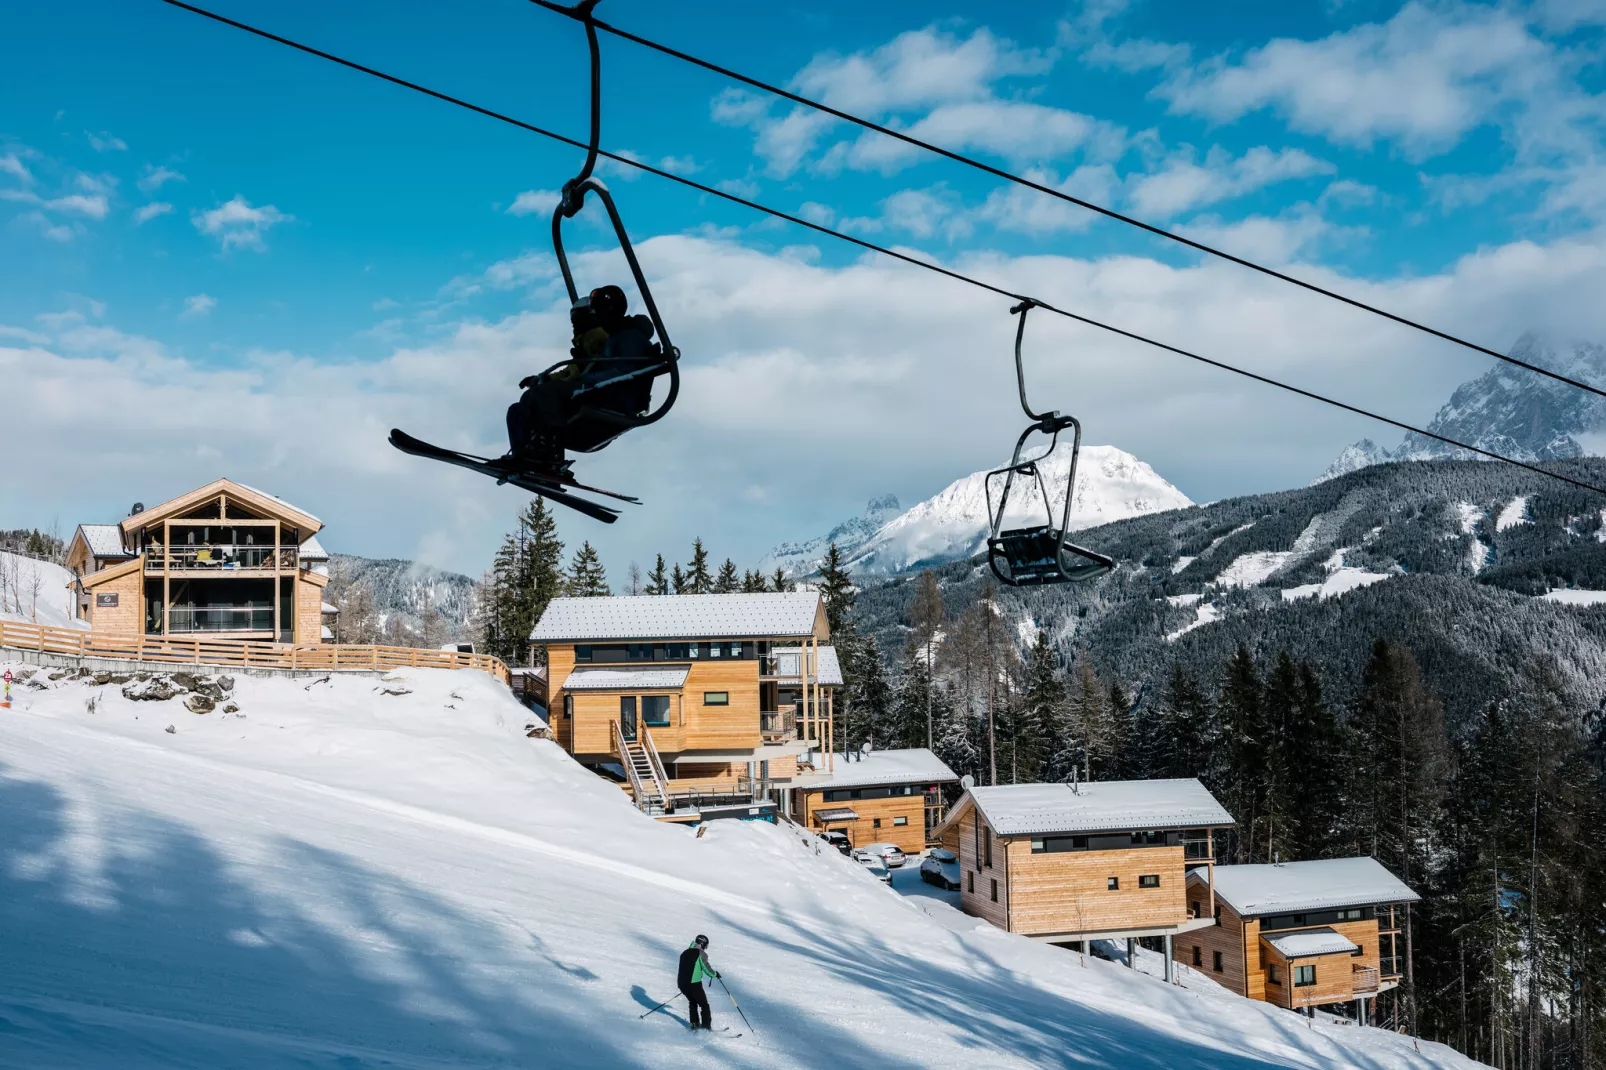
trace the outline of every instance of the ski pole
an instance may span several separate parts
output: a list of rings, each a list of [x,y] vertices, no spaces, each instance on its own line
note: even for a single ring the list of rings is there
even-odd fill
[[[741,1017],[748,1030],[756,1035],[756,1030],[752,1027],[750,1022],[746,1019],[745,1014],[742,1010],[727,986],[724,984],[722,976],[716,974],[716,978],[719,982]]]
[[[648,1015],[662,1009],[670,1004],[678,996],[672,996],[670,999],[663,1002],[637,1017],[642,1020]]]

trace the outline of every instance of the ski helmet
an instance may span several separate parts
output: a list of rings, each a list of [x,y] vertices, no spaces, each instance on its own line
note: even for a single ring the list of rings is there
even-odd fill
[[[709,941],[708,936],[699,934],[695,938],[694,942],[699,948],[704,950],[708,947]]]

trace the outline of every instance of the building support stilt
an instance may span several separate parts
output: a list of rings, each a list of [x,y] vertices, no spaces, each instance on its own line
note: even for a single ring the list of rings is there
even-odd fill
[[[1126,938],[1127,966],[1130,969],[1135,969],[1135,954],[1137,946],[1136,938],[1131,937]]]
[[[1175,982],[1175,973],[1173,951],[1173,936],[1168,933],[1163,937],[1164,943],[1163,951],[1164,955],[1164,979],[1168,984]]]

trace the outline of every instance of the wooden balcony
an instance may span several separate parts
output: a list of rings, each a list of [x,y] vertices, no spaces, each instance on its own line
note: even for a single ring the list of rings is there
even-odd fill
[[[1380,977],[1378,968],[1357,964],[1353,964],[1352,969],[1352,989],[1355,994],[1359,995],[1375,993],[1380,985]]]
[[[202,546],[181,545],[169,548],[153,545],[146,550],[145,569],[146,573],[180,572],[211,574],[272,574],[277,566],[279,572],[295,572],[298,566],[298,548],[290,546],[276,548],[271,546],[222,544]]]

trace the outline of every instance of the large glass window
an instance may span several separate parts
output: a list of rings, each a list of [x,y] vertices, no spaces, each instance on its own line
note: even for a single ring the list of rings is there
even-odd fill
[[[593,653],[591,645],[576,645],[574,649],[576,661],[583,661],[588,662],[592,660]]]
[[[670,725],[670,710],[671,700],[670,696],[658,696],[643,696],[641,700],[642,715],[645,725],[660,727]]]

